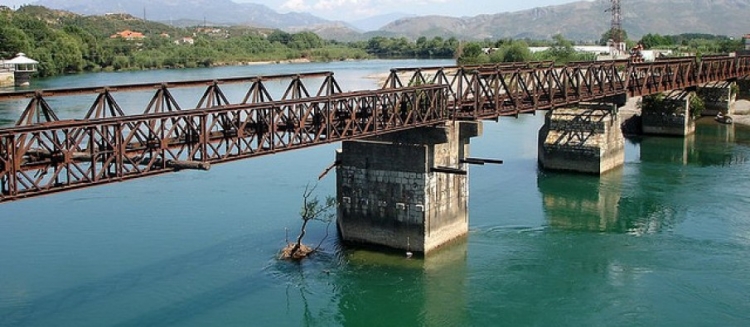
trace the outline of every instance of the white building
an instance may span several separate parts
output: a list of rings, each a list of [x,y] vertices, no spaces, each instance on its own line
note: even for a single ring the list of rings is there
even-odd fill
[[[18,86],[28,86],[30,83],[30,78],[31,74],[37,71],[37,67],[38,61],[29,58],[23,53],[18,53],[13,59],[2,61],[2,71],[6,74],[3,74],[4,81],[0,82],[4,85],[9,82]],[[7,78],[12,75],[12,79]]]

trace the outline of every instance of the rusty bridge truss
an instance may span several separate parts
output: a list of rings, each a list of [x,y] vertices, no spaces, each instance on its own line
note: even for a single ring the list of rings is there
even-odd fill
[[[546,62],[488,66],[393,69],[381,90],[342,92],[332,72],[180,82],[0,93],[0,101],[28,101],[22,114],[14,127],[0,129],[0,202],[186,169],[207,169],[213,164],[350,139],[360,138],[423,126],[432,126],[451,120],[479,120],[568,106],[582,102],[606,101],[610,97],[647,95],[671,90],[691,88],[710,82],[733,80],[750,75],[750,57],[710,57],[663,60],[650,63],[630,64],[626,62],[580,62],[558,67]],[[48,99],[65,96],[91,97],[89,110],[82,119],[60,120]],[[128,92],[154,92],[142,114],[127,115],[115,97]],[[182,88],[206,88],[196,105],[186,109],[180,106],[174,91]],[[232,104],[222,89],[227,85],[240,85],[245,95],[241,101]],[[271,82],[286,85],[284,93],[274,98],[267,85]]]

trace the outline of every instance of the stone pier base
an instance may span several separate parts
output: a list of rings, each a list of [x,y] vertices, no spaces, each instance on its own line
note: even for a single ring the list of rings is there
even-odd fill
[[[337,197],[340,204],[337,222],[342,239],[346,243],[381,246],[408,251],[427,253],[450,241],[468,234],[468,165],[460,161],[468,155],[470,138],[481,134],[481,126],[477,123],[456,122],[437,127],[421,128],[386,135],[362,141],[346,141],[337,155]]]
[[[692,117],[690,105],[690,101],[692,97],[696,96],[695,92],[679,90],[665,94],[660,108],[654,110],[642,109],[642,126],[644,134],[667,136],[684,136],[689,135],[695,132],[695,123]]]
[[[15,71],[14,76],[14,85],[17,86],[28,86],[30,85],[31,77],[31,73],[29,72],[23,72]]]
[[[556,109],[547,113],[544,126],[539,131],[539,152],[538,157],[540,165],[545,169],[580,172],[594,174],[602,174],[624,164],[624,140],[619,119],[614,106],[588,105],[583,105],[579,108]]]
[[[7,87],[14,86],[15,81],[14,77],[14,73],[11,71],[4,71],[0,70],[0,87]]]
[[[705,108],[701,114],[703,116],[715,116],[720,112],[723,114],[734,115],[734,105],[737,95],[731,89],[736,87],[734,82],[720,81],[722,82],[717,82],[709,83],[698,88],[697,93],[703,100],[705,105]]]

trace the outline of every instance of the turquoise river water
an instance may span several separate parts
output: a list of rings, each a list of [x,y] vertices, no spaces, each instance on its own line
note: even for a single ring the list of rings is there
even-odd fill
[[[601,177],[543,172],[537,166],[537,133],[543,122],[543,113],[484,123],[484,135],[472,140],[472,156],[505,160],[505,165],[470,168],[470,235],[424,259],[407,259],[402,253],[386,254],[341,247],[334,233],[323,244],[323,252],[300,264],[276,260],[288,230],[292,237],[300,223],[298,215],[302,192],[333,161],[336,144],[214,166],[210,172],[183,172],[8,203],[0,204],[0,326],[593,326],[750,326],[750,129],[700,120],[696,135],[687,139],[650,137],[627,140],[625,166]],[[345,90],[375,88],[377,79],[364,78],[400,66],[452,64],[444,61],[369,61],[336,63],[229,67],[208,69],[89,74],[34,81],[35,87],[51,88],[332,70]],[[81,118],[92,100],[62,99],[52,102],[62,116]],[[24,103],[0,103],[0,117],[6,125],[19,116]],[[336,192],[333,174],[321,181],[317,193],[322,196]],[[325,225],[313,224],[306,239],[313,244],[325,236]],[[143,110],[148,95],[122,101],[143,102],[131,110]]]

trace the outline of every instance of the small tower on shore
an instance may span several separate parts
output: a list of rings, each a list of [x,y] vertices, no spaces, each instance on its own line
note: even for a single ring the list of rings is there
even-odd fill
[[[38,61],[29,58],[23,53],[18,53],[14,58],[2,62],[3,69],[8,69],[13,71],[14,81],[15,86],[28,86],[30,83],[31,75],[37,71],[37,67]]]

